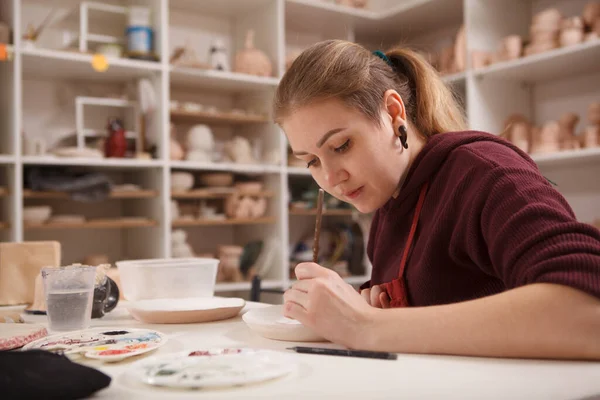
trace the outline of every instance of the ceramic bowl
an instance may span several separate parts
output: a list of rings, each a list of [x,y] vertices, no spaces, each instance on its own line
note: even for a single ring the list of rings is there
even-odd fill
[[[29,207],[24,207],[23,212],[23,218],[25,222],[30,223],[43,223],[47,221],[50,217],[53,209],[49,206],[27,206]]]
[[[243,314],[242,318],[249,328],[264,337],[275,340],[298,342],[322,342],[327,340],[317,334],[309,328],[296,321],[283,317],[283,305],[274,305],[274,306],[252,309]]]
[[[192,173],[186,172],[173,172],[171,175],[171,190],[174,192],[186,191],[191,189],[194,184],[194,177]]]
[[[129,260],[116,262],[120,277],[124,297],[128,300],[132,301],[149,299],[210,297],[214,296],[214,291],[219,260],[210,258],[174,258],[170,259]]]

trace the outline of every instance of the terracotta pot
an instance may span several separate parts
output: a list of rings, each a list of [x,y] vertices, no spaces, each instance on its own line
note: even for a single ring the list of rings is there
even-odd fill
[[[589,1],[585,6],[582,14],[583,20],[587,27],[592,27],[600,18],[600,2],[596,1]]]
[[[561,129],[559,123],[555,121],[550,121],[545,124],[539,133],[538,139],[534,151],[536,153],[550,153],[560,151],[561,137]]]
[[[506,57],[509,60],[517,59],[522,55],[523,47],[523,42],[522,38],[518,35],[511,35],[506,37],[502,41],[502,47]]]
[[[544,27],[549,29],[560,26],[561,21],[563,17],[561,12],[555,8],[548,8],[537,13],[533,16],[532,20],[532,24],[540,27]]]
[[[594,102],[588,106],[587,119],[590,124],[595,125],[600,125],[600,102]]]
[[[585,130],[583,135],[582,146],[586,148],[600,147],[600,125],[595,125],[591,126],[587,126]]]

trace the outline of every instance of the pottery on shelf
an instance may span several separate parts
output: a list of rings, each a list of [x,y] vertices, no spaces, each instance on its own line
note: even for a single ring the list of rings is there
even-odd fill
[[[294,50],[296,51],[292,51],[286,54],[285,63],[285,67],[286,71],[290,68],[292,64],[295,60],[301,53],[301,51],[299,50]]]
[[[561,128],[558,122],[554,121],[549,122],[545,123],[539,132],[537,139],[538,140],[534,140],[535,145],[533,149],[532,148],[532,153],[538,153],[540,154],[556,152],[561,150]]]
[[[453,57],[454,59],[454,72],[463,72],[466,68],[466,59],[467,55],[466,46],[466,39],[465,26],[462,24],[455,38],[454,51]]]
[[[598,26],[598,22],[600,21],[600,2],[596,0],[592,0],[587,3],[584,8],[582,15],[583,20],[586,26],[592,29]]]
[[[226,198],[225,203],[225,214],[230,218],[246,219],[251,218],[261,218],[266,212],[267,203],[266,198],[262,197],[257,198],[247,194],[234,193]]]
[[[562,116],[558,122],[561,128],[561,150],[572,150],[580,148],[580,142],[575,133],[575,127],[579,121],[579,116],[574,113],[567,113]]]
[[[187,149],[186,160],[190,161],[205,162],[212,162],[212,153],[215,146],[212,130],[207,125],[201,124],[197,124],[190,128],[186,136],[186,143]]]
[[[109,257],[105,254],[89,254],[83,259],[82,264],[87,265],[91,265],[95,266],[106,265],[110,264]]]
[[[218,269],[217,278],[217,282],[239,282],[243,281],[243,276],[240,269],[241,259],[243,248],[242,246],[224,245],[218,247],[218,257],[220,261]]]
[[[39,223],[45,223],[50,217],[53,209],[49,206],[28,206],[23,208],[23,218],[25,222],[30,223],[38,224]]]
[[[171,172],[171,188],[172,192],[177,192],[188,191],[193,187],[194,183],[194,174],[187,172]]]
[[[234,185],[234,186],[238,191],[246,193],[246,194],[251,193],[260,193],[262,190],[264,186],[262,182],[254,182],[250,181],[252,182],[239,182]]]
[[[521,57],[523,49],[523,41],[521,36],[517,35],[511,35],[506,37],[502,40],[501,49],[501,57],[503,61],[508,60],[513,60]]]
[[[475,50],[471,52],[471,60],[472,66],[475,70],[476,69],[482,68],[488,66],[491,62],[491,53],[486,51],[481,51]]]
[[[588,108],[587,117],[588,122],[593,125],[600,125],[600,102],[595,102],[591,104],[590,104]]]
[[[586,127],[582,136],[582,147],[589,148],[600,147],[600,125],[592,125]]]
[[[171,232],[171,245],[172,257],[177,258],[187,258],[194,257],[194,253],[191,247],[187,241],[187,234],[184,230],[178,229]]]
[[[210,52],[209,58],[211,67],[216,70],[229,72],[231,70],[228,56],[226,47],[222,39],[217,38],[211,43]]]
[[[183,149],[181,145],[177,140],[175,127],[173,123],[170,124],[170,160],[183,160],[185,154]]]
[[[272,63],[265,53],[259,50],[254,47],[254,30],[249,30],[246,35],[245,48],[237,53],[235,60],[235,72],[265,77],[272,76]]]
[[[244,164],[256,164],[257,160],[254,158],[251,145],[248,139],[240,136],[236,136],[231,140],[224,144],[224,152],[228,159],[230,159],[232,162]]]

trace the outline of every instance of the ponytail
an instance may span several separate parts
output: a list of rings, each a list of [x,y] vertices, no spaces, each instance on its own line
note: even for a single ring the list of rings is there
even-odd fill
[[[275,121],[279,123],[295,109],[319,99],[336,98],[368,117],[376,124],[380,123],[380,110],[382,97],[386,90],[395,89],[403,100],[407,113],[407,118],[424,137],[444,132],[465,130],[467,125],[465,117],[452,92],[441,79],[435,69],[417,52],[404,48],[396,48],[384,53],[388,60],[381,58],[382,52],[375,55],[361,45],[341,40],[328,40],[313,45],[298,56],[284,75],[277,89],[274,102],[274,111]]]

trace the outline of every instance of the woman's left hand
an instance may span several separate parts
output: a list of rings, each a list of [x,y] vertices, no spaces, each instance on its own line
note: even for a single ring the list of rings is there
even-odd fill
[[[294,269],[298,280],[284,295],[284,316],[297,320],[328,340],[353,348],[362,346],[358,341],[367,337],[365,333],[370,328],[373,314],[377,310],[370,306],[353,287],[345,282],[338,274],[331,270],[314,263],[301,263]]]

